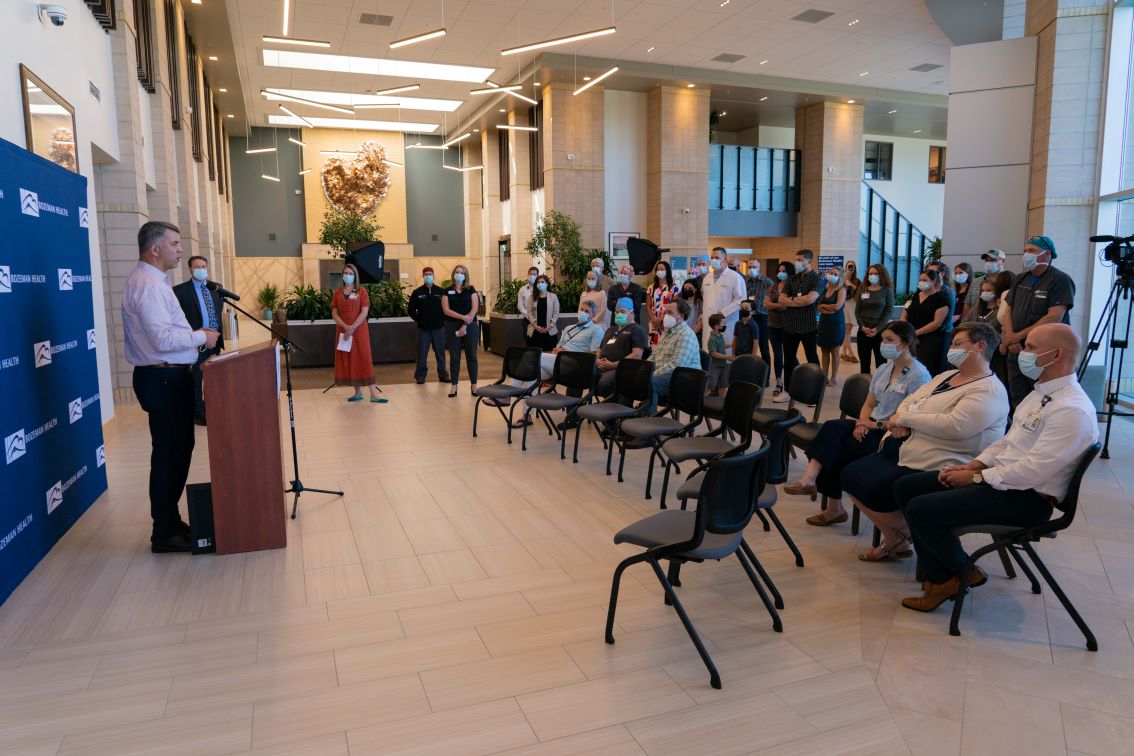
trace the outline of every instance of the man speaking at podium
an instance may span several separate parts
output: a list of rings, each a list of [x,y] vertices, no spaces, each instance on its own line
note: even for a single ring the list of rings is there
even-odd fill
[[[206,258],[197,255],[189,257],[188,264],[193,279],[173,286],[173,291],[191,328],[196,329],[207,328],[221,333],[220,320],[223,304],[220,294],[207,288],[208,278],[208,262]],[[223,332],[214,347],[200,351],[191,371],[194,384],[195,424],[206,426],[205,406],[203,398],[201,366],[203,362],[223,349]]]
[[[152,448],[149,482],[149,494],[153,524],[151,547],[153,553],[188,552],[192,550],[188,526],[180,519],[178,504],[187,479],[194,445],[194,410],[192,369],[201,351],[215,347],[221,334],[213,328],[191,329],[165,272],[176,268],[182,256],[179,228],[168,223],[152,221],[144,224],[138,232],[139,262],[126,281],[122,296],[122,312],[125,358],[134,368],[133,387],[142,409],[148,413]]]

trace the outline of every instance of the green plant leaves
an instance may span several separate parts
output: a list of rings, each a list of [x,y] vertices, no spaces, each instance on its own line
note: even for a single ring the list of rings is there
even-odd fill
[[[329,205],[325,212],[320,231],[319,242],[332,248],[338,257],[344,256],[347,250],[347,246],[352,243],[372,241],[376,239],[383,226],[364,217],[337,209]]]

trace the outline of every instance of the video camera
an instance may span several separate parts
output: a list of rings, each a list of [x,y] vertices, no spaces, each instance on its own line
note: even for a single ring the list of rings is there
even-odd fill
[[[1134,235],[1126,237],[1104,236],[1090,236],[1091,243],[1106,243],[1103,253],[1104,260],[1113,263],[1116,269],[1118,278],[1128,285],[1134,284],[1134,245]]]

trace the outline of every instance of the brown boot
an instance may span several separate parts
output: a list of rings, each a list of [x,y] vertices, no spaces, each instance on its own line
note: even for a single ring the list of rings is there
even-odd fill
[[[949,581],[939,584],[928,582],[924,582],[924,593],[920,596],[903,598],[901,602],[902,606],[920,612],[932,612],[947,600],[951,600],[958,590],[960,580],[956,577],[952,577]]]

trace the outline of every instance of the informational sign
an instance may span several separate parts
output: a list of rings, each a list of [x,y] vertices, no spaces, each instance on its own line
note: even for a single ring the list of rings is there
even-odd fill
[[[844,256],[840,255],[819,255],[817,267],[818,272],[821,273],[831,268],[836,267],[842,268],[844,264]]]
[[[0,394],[7,399],[0,415],[0,435],[4,442],[4,457],[0,467],[0,604],[107,487],[96,357],[97,337],[93,321],[92,273],[90,262],[86,178],[0,139],[0,302]]]

